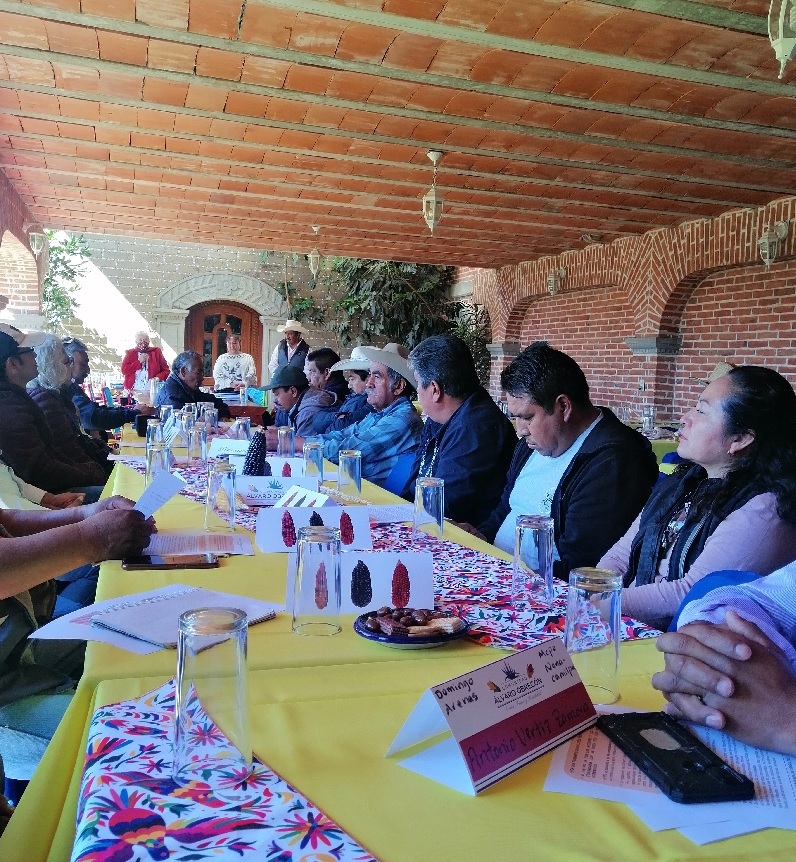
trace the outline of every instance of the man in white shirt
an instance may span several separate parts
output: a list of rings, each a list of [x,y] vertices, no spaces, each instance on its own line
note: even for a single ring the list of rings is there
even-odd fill
[[[242,341],[240,334],[230,333],[226,336],[227,352],[218,356],[213,369],[214,385],[215,391],[233,389],[239,391],[250,386],[256,386],[257,381],[255,362],[251,355],[241,352]]]

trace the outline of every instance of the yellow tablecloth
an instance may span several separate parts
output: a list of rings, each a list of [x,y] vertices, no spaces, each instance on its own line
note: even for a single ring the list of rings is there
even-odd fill
[[[394,650],[359,639],[349,627],[333,638],[303,638],[291,635],[286,617],[251,628],[250,642],[253,745],[256,753],[384,862],[499,860],[665,860],[710,859],[735,860],[791,858],[796,850],[796,833],[772,830],[701,848],[674,832],[653,834],[623,805],[541,791],[550,757],[541,759],[473,799],[409,772],[382,755],[425,688],[499,658],[501,652],[462,642],[423,652]],[[97,706],[139,695],[162,684],[174,671],[174,652],[137,656],[94,642],[88,648],[86,672],[73,701],[0,845],[2,862],[64,861],[69,858],[74,832],[74,815],[88,724]],[[231,557],[220,570],[206,572],[124,573],[117,563],[104,564],[100,582],[101,599],[180,580],[282,602],[285,594],[285,557],[257,554],[254,558]],[[662,701],[647,682],[662,660],[650,641],[622,645],[622,702],[643,708],[658,708]],[[182,498],[171,503],[157,518],[163,528],[197,524],[198,505]],[[115,490],[138,495],[140,476],[121,468],[112,479]],[[484,545],[452,528],[449,536],[483,549]],[[367,495],[384,500],[390,496],[371,487]]]

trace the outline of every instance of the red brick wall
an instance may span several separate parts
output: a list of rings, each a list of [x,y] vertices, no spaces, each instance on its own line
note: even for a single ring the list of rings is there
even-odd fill
[[[13,313],[24,312],[39,313],[39,286],[36,265],[30,250],[23,246],[9,231],[0,238],[0,294],[9,298],[9,310]]]

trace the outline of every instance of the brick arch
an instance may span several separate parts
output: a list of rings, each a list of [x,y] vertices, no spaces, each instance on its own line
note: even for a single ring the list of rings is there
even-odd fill
[[[36,261],[30,249],[18,239],[15,234],[7,229],[0,240],[0,293],[9,299],[9,310],[13,313],[37,313],[39,309],[39,279]]]

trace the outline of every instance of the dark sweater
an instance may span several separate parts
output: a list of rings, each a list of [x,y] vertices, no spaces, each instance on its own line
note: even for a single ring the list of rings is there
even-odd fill
[[[560,560],[555,563],[555,576],[566,580],[570,569],[581,566],[594,566],[602,556],[626,531],[646,502],[659,474],[657,462],[649,441],[639,433],[621,423],[609,409],[601,407],[602,418],[588,436],[563,475],[553,497],[551,511],[554,522],[554,536]],[[520,440],[516,447],[501,500],[494,512],[478,527],[490,542],[511,510],[509,498],[519,475],[532,453],[524,440]]]

